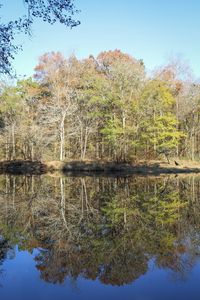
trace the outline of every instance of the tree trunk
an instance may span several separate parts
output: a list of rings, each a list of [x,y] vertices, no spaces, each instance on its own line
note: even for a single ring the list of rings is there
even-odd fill
[[[12,159],[15,159],[15,153],[16,155],[15,146],[15,124],[13,123],[11,128],[12,136]]]
[[[126,135],[125,131],[126,125],[126,119],[124,111],[123,111],[122,115],[122,119],[123,133],[123,152],[124,150],[123,156],[125,162],[127,158],[127,150]]]
[[[60,126],[60,161],[62,161],[65,157],[65,124],[66,112],[65,110],[62,114],[62,116]]]

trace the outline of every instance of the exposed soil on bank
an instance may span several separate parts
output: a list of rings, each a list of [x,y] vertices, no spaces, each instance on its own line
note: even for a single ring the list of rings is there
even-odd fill
[[[15,160],[11,161],[0,161],[0,173],[17,174],[22,174],[39,175],[47,173],[61,172],[67,175],[79,176],[80,174],[87,175],[92,175],[97,174],[100,176],[121,176],[138,174],[147,175],[176,174],[200,173],[200,162],[182,161],[178,160],[174,160],[169,164],[163,161],[138,162],[137,164],[120,163],[101,161],[70,161],[62,162],[58,161],[44,162],[39,161],[19,160]]]

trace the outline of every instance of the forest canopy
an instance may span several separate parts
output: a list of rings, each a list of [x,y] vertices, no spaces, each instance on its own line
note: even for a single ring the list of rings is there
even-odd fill
[[[174,157],[186,157],[194,160],[200,158],[200,85],[180,75],[180,62],[169,63],[159,68],[151,77],[147,75],[143,61],[135,58],[119,50],[101,52],[97,57],[91,55],[84,59],[79,59],[73,55],[67,58],[61,53],[57,52],[45,53],[40,57],[32,78],[18,81],[16,86],[2,85],[0,97],[0,133],[1,159],[22,159],[69,160],[74,159],[83,160],[87,159],[132,162],[143,159],[144,160]]]

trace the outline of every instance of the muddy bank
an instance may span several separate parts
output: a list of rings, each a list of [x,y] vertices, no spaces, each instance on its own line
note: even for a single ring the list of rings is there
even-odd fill
[[[135,174],[150,175],[173,174],[179,174],[200,173],[200,164],[195,164],[187,166],[183,164],[176,166],[172,165],[161,162],[160,163],[138,164],[115,163],[111,162],[84,162],[78,161],[64,162],[54,161],[50,162],[14,160],[15,161],[4,161],[0,162],[0,173],[17,174],[22,174],[39,175],[47,173],[61,172],[67,175],[78,176],[82,175],[115,176],[123,176]]]
[[[19,160],[15,160],[13,161],[4,161],[0,162],[0,174],[5,174],[3,173],[10,174],[14,174],[18,175],[22,174],[39,175],[47,173],[48,171],[47,165],[39,161],[31,161],[25,160],[27,161]]]
[[[111,163],[90,163],[76,162],[71,163],[65,163],[61,171],[66,174],[72,173],[77,174],[81,172],[88,175],[95,173],[99,175],[122,175],[120,176],[127,175],[133,175],[135,174],[148,175],[175,174],[200,173],[200,167],[193,166],[189,167],[167,165],[157,164],[143,164],[133,165],[129,164]]]

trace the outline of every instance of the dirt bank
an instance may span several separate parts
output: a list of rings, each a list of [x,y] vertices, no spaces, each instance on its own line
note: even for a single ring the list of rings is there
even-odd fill
[[[15,160],[11,161],[0,161],[0,173],[19,174],[28,174],[39,175],[50,172],[52,173],[57,171],[61,172],[65,174],[72,174],[76,175],[81,173],[90,175],[94,174],[105,175],[123,175],[140,174],[149,175],[172,174],[179,174],[196,173],[200,173],[200,163],[195,162],[183,161],[177,163],[177,161],[170,164],[161,161],[141,162],[136,164],[120,163],[97,161],[70,161],[66,162],[54,161],[48,162],[21,160]]]

